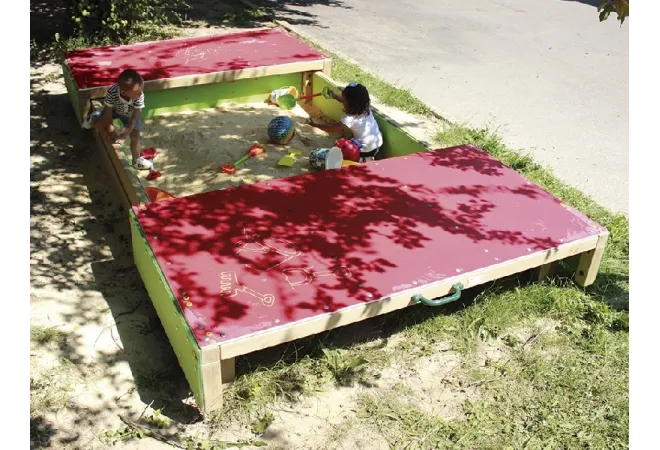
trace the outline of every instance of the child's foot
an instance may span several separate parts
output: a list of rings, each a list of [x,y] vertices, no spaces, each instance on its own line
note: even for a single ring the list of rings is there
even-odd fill
[[[101,116],[102,112],[97,110],[93,112],[86,118],[82,124],[82,128],[87,129],[91,129],[93,126],[95,121]]]
[[[143,157],[138,157],[133,163],[134,167],[135,167],[139,170],[151,170],[153,167],[153,162]]]

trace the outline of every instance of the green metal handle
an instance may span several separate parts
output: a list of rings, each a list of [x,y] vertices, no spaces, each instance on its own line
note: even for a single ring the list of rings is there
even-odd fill
[[[454,293],[447,296],[434,299],[429,299],[419,294],[412,296],[412,300],[418,303],[422,303],[428,306],[440,306],[452,302],[459,300],[461,296],[462,291],[464,287],[462,283],[457,283],[452,286]]]
[[[333,99],[332,94],[330,89],[329,86],[325,86],[322,90],[322,94],[325,99]]]

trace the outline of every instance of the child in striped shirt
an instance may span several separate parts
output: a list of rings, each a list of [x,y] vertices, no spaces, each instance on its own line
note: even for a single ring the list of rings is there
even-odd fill
[[[141,151],[140,138],[141,123],[140,118],[140,112],[144,106],[143,79],[134,69],[126,69],[120,74],[116,83],[110,87],[104,100],[104,112],[96,111],[85,120],[83,127],[89,129],[93,127],[99,132],[104,129],[107,133],[107,139],[114,144],[121,144],[130,135],[130,145],[133,165],[140,169],[145,169],[149,167],[142,167],[139,160]],[[118,134],[113,124],[113,119],[119,119],[124,126],[124,130]]]

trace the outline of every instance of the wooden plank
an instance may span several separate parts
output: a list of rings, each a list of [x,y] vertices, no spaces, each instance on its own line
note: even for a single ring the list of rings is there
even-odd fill
[[[323,60],[323,64],[322,73],[328,77],[331,77],[332,67],[332,62],[330,58]]]
[[[314,61],[307,61],[284,64],[273,66],[268,66],[249,68],[238,70],[186,76],[173,78],[165,78],[144,82],[144,88],[145,92],[162,90],[180,87],[185,87],[234,81],[244,79],[258,78],[267,76],[314,71],[318,71],[324,69],[327,60],[318,60]],[[80,90],[84,92],[88,98],[100,98],[105,96],[107,89],[111,86],[105,86]]]
[[[162,272],[147,242],[134,212],[129,209],[133,255],[138,270],[169,341],[198,404],[203,405],[202,379],[200,367],[201,351],[190,329],[176,304],[174,295],[163,276]]]
[[[581,240],[562,245],[554,249],[536,253],[424,286],[418,289],[405,291],[381,300],[369,303],[363,303],[331,313],[321,315],[285,326],[271,329],[221,344],[221,351],[224,358],[231,358],[302,338],[404,308],[416,304],[411,299],[414,294],[420,294],[428,298],[435,298],[449,294],[454,284],[459,282],[468,288],[486,283],[582,253],[593,250],[600,241],[600,236],[591,236]]]
[[[586,287],[594,283],[600,267],[606,245],[609,237],[609,233],[604,233],[599,236],[597,244],[594,249],[591,249],[581,254],[575,276],[575,282],[582,287]]]
[[[121,203],[128,211],[134,203],[131,203],[131,200],[122,183],[121,183],[115,167],[110,158],[104,146],[98,133],[93,132],[96,143],[96,147],[103,165],[114,187],[115,192],[117,192]]]
[[[558,267],[558,260],[550,263],[542,265],[535,271],[535,275],[536,281],[541,282],[547,279],[553,277],[557,273]]]
[[[79,94],[79,107],[78,105],[80,115],[81,125],[88,116],[92,109],[91,100],[88,94],[89,93],[81,92]]]
[[[145,42],[125,45],[82,49],[66,52],[65,57],[76,85],[82,89],[107,86],[114,84],[123,68],[130,67],[140,73],[145,81],[180,78],[205,74],[228,73],[245,69],[260,68],[300,62],[322,61],[326,56],[282,29],[269,27],[233,33],[229,33]]]
[[[231,358],[229,359],[221,360],[222,384],[233,382],[235,378],[235,358]]]
[[[304,72],[302,82],[302,96],[311,96],[313,93],[313,72]],[[305,99],[305,104],[312,102],[311,98]]]
[[[203,412],[209,412],[218,409],[222,407],[223,375],[223,366],[220,359],[220,352],[218,346],[203,348],[200,362],[201,366],[201,370],[203,398],[202,404],[198,405]],[[235,361],[231,358],[231,362]],[[227,363],[223,365],[227,367]]]
[[[131,205],[136,205],[142,203],[146,203],[150,201],[139,180],[135,172],[135,169],[131,167],[125,158],[121,158],[119,154],[121,151],[120,147],[109,143],[103,136],[94,130],[94,133],[98,144],[106,154],[114,169],[114,172],[118,179],[124,193]]]

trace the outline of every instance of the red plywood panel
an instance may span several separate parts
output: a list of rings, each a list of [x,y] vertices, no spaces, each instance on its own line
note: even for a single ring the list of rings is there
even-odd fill
[[[323,59],[326,57],[296,38],[279,29],[268,29],[229,34],[147,42],[128,45],[77,50],[68,53],[66,59],[78,89],[108,86],[114,83],[122,70],[129,68],[137,70],[146,81],[236,70]]]
[[[135,208],[148,240],[200,344],[220,342],[389,296],[395,292],[483,268],[603,232],[604,228],[563,204],[558,199],[475,147],[462,146],[363,164],[342,169],[298,176],[154,203],[145,210]]]

